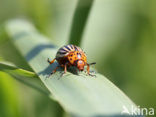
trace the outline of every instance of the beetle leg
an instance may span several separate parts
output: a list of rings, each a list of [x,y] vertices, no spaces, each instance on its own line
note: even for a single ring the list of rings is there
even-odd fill
[[[91,63],[89,63],[89,65],[93,65],[97,63],[95,62]]]
[[[87,72],[89,76],[90,73],[90,64],[87,63]]]
[[[50,73],[51,74],[46,77],[48,78],[53,74],[57,71],[56,70],[61,66],[58,66]]]
[[[54,58],[51,62],[49,59],[49,57],[47,60],[49,64],[55,63],[53,62],[57,59]]]
[[[92,63],[88,64],[87,62],[87,71],[88,75],[93,76],[97,76],[95,75],[90,74],[90,65],[93,65],[97,63]]]
[[[49,74],[51,75],[55,73],[56,71],[60,66],[58,66]]]
[[[87,63],[87,71],[89,75],[90,73],[90,65],[93,65],[97,63],[95,62],[91,63]]]
[[[61,78],[67,71],[67,64],[69,63],[67,63],[62,67],[64,67],[64,71],[61,75]]]

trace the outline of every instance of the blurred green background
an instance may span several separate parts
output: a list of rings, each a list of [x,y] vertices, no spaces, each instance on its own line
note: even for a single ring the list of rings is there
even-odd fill
[[[149,1],[145,0],[95,0],[91,9],[85,29],[82,44],[81,42],[82,48],[86,51],[89,62],[96,61],[97,63],[96,67],[97,71],[104,75],[108,78],[115,84],[138,105],[148,108],[152,107],[156,109],[156,83],[156,46],[156,1],[152,0]],[[73,16],[76,6],[77,0],[4,0],[0,0],[0,59],[3,59],[12,62],[19,67],[32,71],[32,70],[18,52],[7,37],[3,29],[5,22],[11,19],[18,18],[23,18],[32,22],[41,33],[51,38],[56,45],[61,46],[67,44],[69,37]],[[53,102],[44,95],[29,87],[18,82],[7,74],[1,71],[0,72],[0,117],[52,117],[60,117],[64,115],[64,112],[57,102]]]

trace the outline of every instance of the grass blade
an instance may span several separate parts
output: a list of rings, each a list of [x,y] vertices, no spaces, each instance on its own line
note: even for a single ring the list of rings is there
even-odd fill
[[[22,69],[19,68],[12,64],[8,62],[2,61],[0,61],[0,71],[6,72],[7,73],[14,78],[19,81],[35,89],[44,94],[49,95],[49,93],[45,86],[43,85],[38,77],[35,73]]]
[[[47,58],[54,58],[58,48],[54,45],[45,37],[37,32],[33,26],[29,23],[25,21],[21,20],[14,20],[6,23],[6,31],[19,51],[25,58],[29,64],[45,85],[53,96],[52,98],[58,101],[65,111],[74,116],[120,116],[123,109],[123,105],[127,107],[127,109],[131,109],[131,105],[135,107],[135,105],[128,97],[106,78],[100,74],[96,73],[97,77],[96,78],[90,77],[92,76],[87,76],[82,73],[79,75],[74,75],[73,73],[67,72],[64,76],[60,78],[61,73],[57,72],[47,79],[47,76],[57,65],[56,61],[51,67],[47,62]]]
[[[1,61],[0,62],[0,70],[4,71],[9,70],[14,70],[14,73],[22,75],[28,77],[33,78],[37,78],[37,75],[35,73],[22,69],[19,68],[13,64],[9,62],[3,60]]]
[[[77,5],[76,10],[73,17],[72,25],[69,38],[69,42],[70,44],[79,45],[81,44],[81,42],[84,30],[88,16],[93,3],[93,0],[78,0],[78,4]]]

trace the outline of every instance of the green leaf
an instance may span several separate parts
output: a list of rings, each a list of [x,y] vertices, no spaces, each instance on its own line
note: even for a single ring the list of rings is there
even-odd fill
[[[54,45],[44,36],[38,33],[33,26],[29,23],[25,21],[21,20],[14,20],[6,23],[6,31],[9,36],[16,47],[25,58],[29,64],[45,85],[51,93],[53,95],[52,98],[59,102],[62,107],[63,107],[65,111],[74,116],[121,116],[121,112],[123,111],[123,106],[127,107],[129,111],[133,105],[135,108],[135,104],[120,90],[112,83],[106,78],[102,75],[96,72],[96,78],[90,76],[86,76],[85,73],[80,73],[79,75],[73,74],[75,73],[67,72],[62,78],[60,72],[58,71],[50,77],[48,79],[47,77],[56,66],[58,65],[56,61],[52,66],[47,63],[47,58],[53,59],[58,49],[59,48]],[[62,69],[59,70],[62,71]]]
[[[38,90],[39,91],[44,94],[49,95],[49,93],[46,88],[41,82],[37,75],[35,73],[22,69],[19,68],[13,64],[5,61],[0,61],[0,71],[3,71],[7,73],[14,78],[19,81],[33,88]]]
[[[79,45],[81,44],[81,42],[83,34],[86,24],[89,13],[93,3],[93,0],[78,0],[78,4],[77,5],[76,10],[73,17],[72,25],[70,33],[69,42],[70,44]]]

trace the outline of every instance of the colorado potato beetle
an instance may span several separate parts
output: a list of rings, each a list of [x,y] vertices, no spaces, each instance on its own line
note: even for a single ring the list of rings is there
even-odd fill
[[[56,71],[59,67],[63,67],[64,69],[64,71],[62,75],[65,73],[66,73],[68,67],[73,66],[77,67],[79,71],[84,71],[84,66],[87,66],[87,71],[88,75],[94,76],[90,74],[90,65],[96,64],[95,62],[93,63],[87,63],[87,57],[85,53],[80,47],[70,44],[71,45],[66,45],[62,47],[58,50],[55,58],[51,61],[50,61],[48,57],[48,60],[47,60],[49,64],[53,64],[55,60],[60,64],[50,73],[52,74],[56,72]]]

